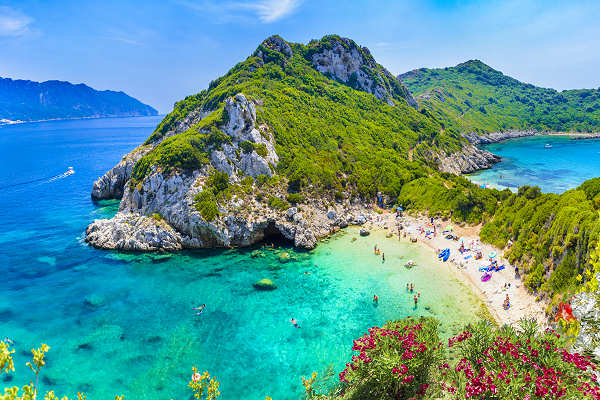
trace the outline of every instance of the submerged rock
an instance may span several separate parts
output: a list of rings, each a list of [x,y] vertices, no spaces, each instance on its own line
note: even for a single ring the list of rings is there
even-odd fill
[[[103,296],[96,294],[91,294],[93,295],[86,296],[84,300],[85,305],[93,308],[97,308],[101,307],[105,305],[105,299]]]
[[[271,279],[265,278],[262,279],[253,283],[253,287],[258,290],[263,291],[271,291],[277,289],[277,286]]]
[[[291,258],[289,253],[285,252],[284,252],[279,255],[279,259],[280,263],[285,263],[289,262]]]

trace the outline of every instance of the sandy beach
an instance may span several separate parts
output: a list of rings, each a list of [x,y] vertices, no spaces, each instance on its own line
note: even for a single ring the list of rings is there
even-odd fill
[[[450,223],[439,219],[433,220],[436,227],[437,235],[428,237],[418,228],[427,228],[430,222],[429,218],[404,214],[402,218],[397,218],[395,213],[384,212],[383,214],[372,214],[372,220],[367,222],[364,227],[369,230],[378,229],[385,229],[388,235],[397,240],[409,242],[411,237],[417,239],[416,244],[421,246],[431,251],[433,263],[442,263],[438,259],[437,254],[440,249],[450,249],[450,256],[447,262],[454,266],[457,276],[472,287],[486,305],[498,324],[515,325],[521,318],[534,319],[542,326],[548,325],[545,310],[546,305],[542,302],[537,302],[534,295],[529,293],[520,279],[516,276],[514,268],[503,256],[503,251],[491,245],[479,241],[479,232],[482,226],[469,226],[463,227],[453,224],[453,234],[461,238],[466,248],[481,249],[483,258],[475,261],[475,251],[471,250],[462,254],[458,251],[462,243],[456,240],[446,239],[442,232]],[[506,267],[502,270],[493,273],[490,280],[482,282],[481,277],[483,273],[479,269],[492,251],[497,254],[495,258],[499,264]],[[510,308],[506,311],[502,305],[508,293],[510,300]],[[402,226],[400,232],[398,226]]]

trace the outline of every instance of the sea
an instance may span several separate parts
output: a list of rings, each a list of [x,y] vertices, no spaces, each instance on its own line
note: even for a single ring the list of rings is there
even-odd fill
[[[485,170],[469,175],[470,179],[479,184],[500,189],[508,188],[515,191],[523,185],[539,186],[543,192],[560,193],[577,187],[586,180],[596,177],[600,177],[600,139],[574,140],[572,136],[551,136],[545,135],[513,139],[485,146],[485,149],[502,157],[502,161],[490,169]]]
[[[297,251],[282,242],[272,247],[187,251],[176,253],[131,253],[93,249],[84,242],[85,227],[95,219],[112,217],[118,210],[118,201],[93,202],[90,197],[92,182],[120,161],[121,157],[146,139],[161,117],[137,117],[43,122],[0,126],[0,142],[0,339],[7,337],[14,342],[15,373],[0,375],[0,383],[6,387],[29,383],[34,377],[25,364],[31,358],[31,350],[43,343],[51,346],[39,379],[41,390],[53,390],[59,395],[75,396],[77,392],[86,393],[89,400],[113,399],[116,394],[137,400],[191,399],[188,384],[194,366],[208,372],[220,382],[221,399],[302,399],[301,377],[317,372],[325,388],[333,386],[352,353],[352,341],[366,333],[368,328],[401,318],[431,315],[439,320],[442,337],[450,337],[485,313],[485,307],[471,289],[460,281],[449,265],[439,263],[422,247],[386,237],[384,230],[362,238],[356,228],[349,228],[322,242],[313,251]],[[273,280],[278,287],[272,291],[257,291],[252,284],[263,277]],[[375,244],[385,253],[385,262],[373,252]],[[418,265],[410,270],[403,266],[411,259]],[[289,253],[290,262],[279,262],[283,252]],[[194,308],[203,304],[207,306],[199,316]],[[406,283],[415,284],[414,294],[407,291]],[[420,301],[416,308],[412,299],[418,292]],[[291,318],[298,320],[299,329],[290,324]],[[371,301],[375,293],[379,298],[378,305]]]

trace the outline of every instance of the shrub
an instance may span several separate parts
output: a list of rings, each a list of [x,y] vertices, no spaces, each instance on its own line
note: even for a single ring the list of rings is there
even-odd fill
[[[438,323],[434,319],[426,318],[421,319],[390,322],[380,328],[376,327],[368,329],[368,334],[354,341],[353,350],[359,354],[352,356],[352,360],[339,375],[340,381],[345,384],[346,392],[343,399],[405,399],[425,393],[429,384],[433,381],[432,377],[442,357],[437,329]]]
[[[215,194],[212,190],[212,188],[208,188],[197,194],[194,199],[195,203],[194,205],[196,210],[199,211],[204,220],[208,222],[212,222],[219,214],[218,207]]]
[[[248,141],[243,141],[239,143],[239,147],[241,148],[243,152],[248,154],[252,152],[254,150],[254,146],[252,142]]]
[[[286,198],[289,203],[294,204],[302,203],[305,201],[304,196],[300,193],[288,193],[286,197]]]
[[[269,207],[282,211],[287,209],[288,207],[289,209],[289,205],[286,201],[274,196],[269,196],[268,203]]]

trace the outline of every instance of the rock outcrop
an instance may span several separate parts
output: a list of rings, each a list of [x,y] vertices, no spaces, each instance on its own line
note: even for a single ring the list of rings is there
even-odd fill
[[[353,41],[346,38],[330,37],[322,40],[328,44],[319,46],[317,51],[312,54],[312,64],[316,70],[357,89],[371,93],[380,100],[386,101],[390,105],[394,104],[394,97],[402,97],[412,106],[416,108],[417,104],[413,97],[400,81],[384,68],[376,63],[369,50],[365,47],[360,47]]]
[[[93,200],[116,199],[120,199],[123,195],[125,184],[130,179],[133,168],[137,161],[151,150],[152,146],[141,146],[124,156],[122,160],[114,167],[93,183],[91,195]]]
[[[473,132],[463,135],[469,142],[475,145],[482,145],[501,142],[502,141],[511,139],[524,137],[535,136],[539,132],[531,131],[509,131],[505,132],[495,132],[483,135],[479,135]]]
[[[582,353],[587,350],[592,352],[596,360],[600,362],[600,291],[593,293],[581,293],[575,296],[571,303],[574,317],[581,323],[580,329],[574,345],[574,350]],[[597,274],[596,279],[600,281],[600,274]]]
[[[209,177],[217,171],[227,172],[230,186],[241,188],[240,183],[244,177],[272,176],[279,159],[275,150],[274,137],[267,126],[257,126],[256,105],[241,93],[225,100],[225,110],[228,116],[227,122],[218,128],[231,139],[210,149],[210,164],[193,171],[171,171],[152,166],[149,174],[144,179],[133,184],[129,181],[136,161],[152,150],[152,146],[143,147],[125,157],[121,163],[94,184],[94,198],[123,197],[116,217],[94,221],[86,230],[86,241],[96,247],[106,249],[153,251],[170,251],[192,248],[247,246],[274,237],[286,240],[301,248],[313,248],[319,239],[346,225],[364,223],[364,207],[358,202],[347,201],[331,206],[321,199],[312,199],[298,207],[280,208],[269,205],[275,199],[284,204],[285,183],[267,193],[255,193],[256,183],[244,193],[233,192],[229,198],[218,203],[218,215],[212,220],[206,220],[196,206],[197,196],[205,190]]]
[[[501,160],[502,158],[488,151],[480,149],[472,145],[465,145],[461,151],[448,155],[443,156],[439,158],[438,167],[440,171],[452,173],[459,175],[465,173],[471,173],[480,170],[490,168]]]

